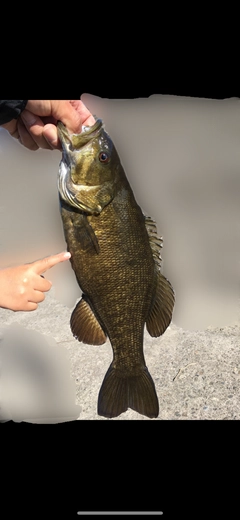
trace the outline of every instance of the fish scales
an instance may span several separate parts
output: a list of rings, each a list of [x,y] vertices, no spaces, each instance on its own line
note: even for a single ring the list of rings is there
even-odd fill
[[[139,348],[141,341],[146,313],[150,304],[153,281],[154,262],[146,233],[146,243],[142,240],[138,248],[135,243],[140,241],[136,235],[134,223],[132,218],[128,229],[123,229],[116,217],[116,202],[114,207],[108,205],[98,217],[87,217],[97,237],[100,251],[97,255],[95,251],[82,250],[79,241],[72,241],[70,250],[73,260],[73,265],[77,263],[80,274],[79,281],[83,292],[90,300],[95,302],[94,309],[101,318],[102,322],[107,324],[107,334],[112,344],[117,361],[123,357],[121,351],[128,350],[128,358],[142,356],[142,352]],[[76,222],[79,216],[73,213],[73,229]],[[100,232],[104,225],[104,233]],[[91,262],[91,270],[88,269]],[[128,343],[133,346],[130,349]],[[125,306],[121,305],[124,300]],[[143,228],[145,234],[145,224]]]
[[[88,128],[81,134],[69,136],[63,124],[58,122],[58,129],[63,148],[63,158],[60,164],[59,181],[60,206],[66,242],[71,255],[70,260],[82,293],[82,299],[77,304],[72,314],[70,323],[73,334],[79,341],[92,344],[102,344],[109,338],[113,351],[113,360],[106,374],[99,393],[98,404],[98,413],[106,417],[114,417],[126,411],[129,407],[148,417],[157,417],[159,409],[155,386],[146,366],[143,350],[144,328],[145,323],[150,334],[157,336],[165,331],[171,320],[174,302],[174,292],[170,283],[160,272],[160,254],[161,240],[157,237],[155,224],[150,217],[145,217],[136,201],[115,148],[101,121],[97,120],[94,126]]]

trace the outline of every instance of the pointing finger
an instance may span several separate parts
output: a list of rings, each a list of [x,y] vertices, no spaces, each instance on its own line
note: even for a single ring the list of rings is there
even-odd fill
[[[34,269],[37,274],[41,274],[45,272],[52,267],[61,262],[68,260],[71,256],[72,255],[68,252],[63,252],[58,254],[50,256],[40,260],[33,262]]]

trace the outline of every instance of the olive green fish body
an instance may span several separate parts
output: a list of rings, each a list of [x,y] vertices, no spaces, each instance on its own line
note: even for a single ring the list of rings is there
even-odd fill
[[[113,360],[105,377],[99,393],[98,406],[98,413],[107,417],[114,417],[130,408],[150,417],[157,417],[159,410],[158,401],[153,381],[146,367],[143,350],[144,328],[145,322],[151,335],[159,335],[164,332],[171,320],[174,298],[173,291],[170,284],[160,272],[159,253],[161,242],[156,235],[156,227],[151,219],[144,216],[135,199],[115,149],[108,135],[100,126],[99,133],[90,140],[88,153],[81,155],[72,168],[70,178],[60,182],[60,205],[65,237],[71,256],[70,260],[78,282],[83,294],[72,314],[70,323],[73,334],[80,341],[91,344],[102,344],[109,338],[113,351]],[[99,166],[95,158],[105,151],[114,158],[108,172],[105,164]],[[68,182],[68,191],[64,189]],[[95,150],[92,141],[96,143]],[[76,173],[76,163],[79,169]]]

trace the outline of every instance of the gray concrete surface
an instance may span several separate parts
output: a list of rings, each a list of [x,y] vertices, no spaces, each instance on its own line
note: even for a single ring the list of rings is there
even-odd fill
[[[52,297],[53,287],[41,305],[32,313],[14,312],[0,308],[0,318],[2,339],[0,343],[0,357],[3,361],[0,382],[0,405],[2,409],[2,419],[25,420],[32,422],[62,422],[68,420],[186,420],[206,419],[223,420],[240,419],[240,318],[235,324],[225,327],[209,327],[205,330],[197,331],[184,330],[172,323],[161,338],[152,338],[146,331],[144,349],[146,361],[155,383],[161,411],[157,419],[149,419],[131,410],[113,419],[107,419],[97,415],[97,403],[98,393],[104,376],[112,359],[112,350],[109,342],[101,346],[84,345],[73,338],[69,326],[71,310]],[[47,361],[43,370],[41,384],[36,389],[36,380],[33,366],[29,366],[29,359],[37,355],[36,365],[39,366],[39,358]],[[9,387],[4,386],[12,373],[16,374],[13,384],[13,399],[9,398]],[[6,352],[14,346],[19,358],[13,356],[6,367]],[[54,352],[54,362],[50,363],[44,347],[45,340],[48,344],[48,349]],[[29,394],[33,396],[31,411],[26,412],[26,401]],[[27,343],[26,330],[32,333],[27,355],[23,354]],[[22,396],[22,389],[26,382],[26,373],[34,375],[29,379],[27,388]],[[25,374],[19,367],[19,359],[25,364]],[[51,382],[57,378],[57,386],[53,388]],[[46,377],[49,383],[46,395]],[[47,407],[50,401],[53,408]],[[63,366],[60,371],[60,359]],[[39,343],[39,332],[42,338]]]

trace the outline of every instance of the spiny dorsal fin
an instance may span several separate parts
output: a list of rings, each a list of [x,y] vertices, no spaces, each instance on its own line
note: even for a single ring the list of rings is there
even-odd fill
[[[106,342],[107,338],[102,328],[94,314],[90,306],[84,298],[84,294],[83,297],[77,304],[71,316],[70,322],[70,326],[74,337],[81,342],[88,344],[95,345],[100,345]]]
[[[160,251],[163,245],[163,238],[158,236],[156,223],[151,217],[144,215],[145,219],[145,223],[149,238],[149,242],[152,250],[154,260],[159,269],[161,268],[161,262],[162,260],[161,256]]]

